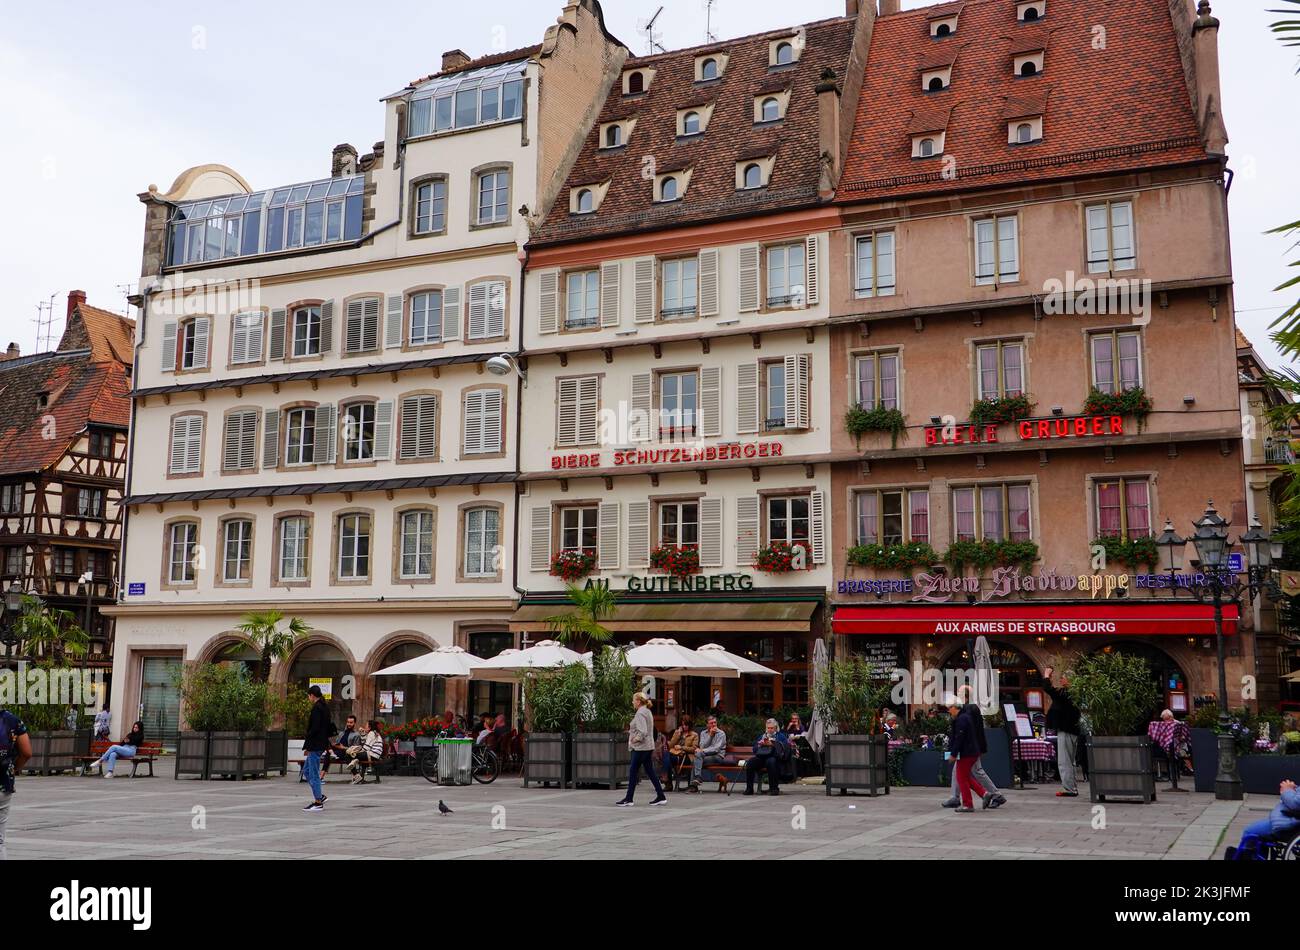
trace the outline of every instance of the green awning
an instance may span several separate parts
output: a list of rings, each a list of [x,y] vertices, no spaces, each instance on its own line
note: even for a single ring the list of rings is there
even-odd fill
[[[610,631],[648,633],[669,636],[675,633],[748,632],[809,632],[812,617],[819,605],[816,601],[796,600],[790,601],[663,602],[624,603],[619,605],[614,618],[603,623]],[[564,603],[533,604],[521,605],[510,618],[511,632],[547,632],[546,618],[566,612]]]

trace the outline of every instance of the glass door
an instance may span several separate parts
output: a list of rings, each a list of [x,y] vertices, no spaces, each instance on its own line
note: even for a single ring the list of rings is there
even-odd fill
[[[139,718],[144,726],[146,741],[160,741],[167,748],[175,749],[179,730],[180,692],[175,680],[175,673],[180,669],[180,659],[175,657],[144,657],[142,667]],[[124,721],[123,730],[128,731],[133,723]]]

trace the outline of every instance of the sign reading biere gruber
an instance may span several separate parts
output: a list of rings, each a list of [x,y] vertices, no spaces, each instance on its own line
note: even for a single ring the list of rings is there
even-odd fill
[[[1086,415],[1022,420],[1014,424],[1019,439],[1023,441],[1124,435],[1123,418],[1118,415]],[[994,424],[925,426],[924,439],[926,446],[999,443],[998,426]]]

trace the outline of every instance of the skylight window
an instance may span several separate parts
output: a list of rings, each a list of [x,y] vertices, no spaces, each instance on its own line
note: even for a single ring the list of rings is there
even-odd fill
[[[523,61],[509,63],[435,79],[418,87],[411,95],[409,126],[410,137],[518,119],[522,113],[522,74],[527,64]]]

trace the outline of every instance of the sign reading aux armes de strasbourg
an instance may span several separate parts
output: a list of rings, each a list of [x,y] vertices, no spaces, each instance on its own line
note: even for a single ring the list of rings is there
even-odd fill
[[[1045,440],[1123,435],[1124,431],[1122,415],[1094,415],[1022,420],[1015,424],[1015,431],[1020,441]],[[998,443],[998,426],[994,424],[960,425],[926,426],[925,431],[926,446]]]
[[[784,444],[778,441],[729,443],[714,445],[675,445],[638,449],[617,449],[612,452],[610,466],[615,467],[654,465],[686,465],[705,462],[783,457]],[[586,452],[551,455],[551,470],[566,470],[605,467],[605,455],[601,452]]]

